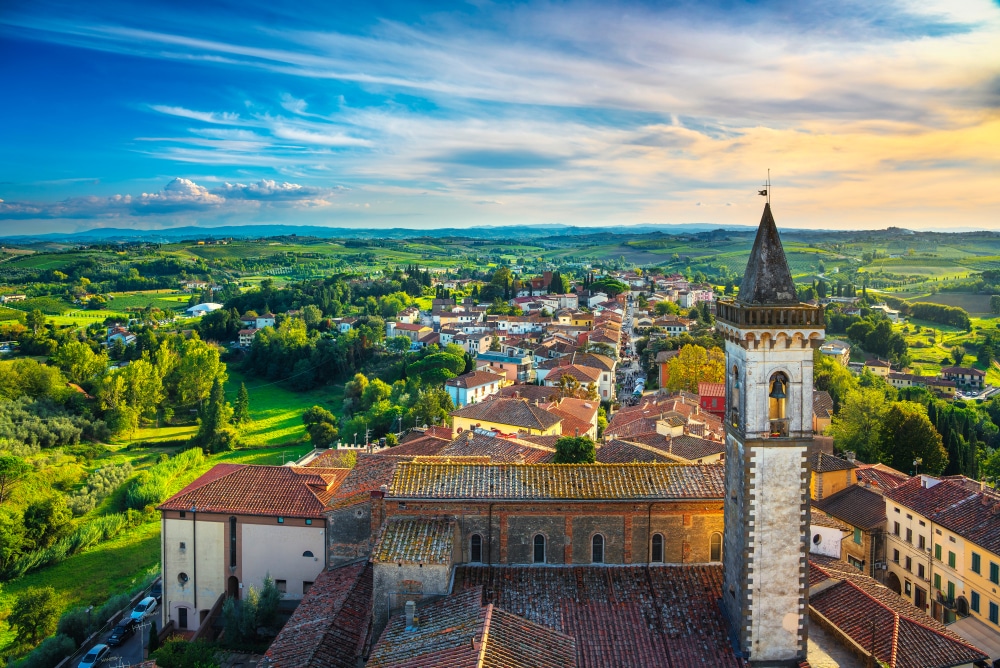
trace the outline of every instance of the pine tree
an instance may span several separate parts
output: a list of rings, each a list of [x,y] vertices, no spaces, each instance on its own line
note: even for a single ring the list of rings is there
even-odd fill
[[[233,422],[238,425],[246,423],[250,421],[249,402],[249,395],[245,383],[241,384],[234,407],[233,418]]]
[[[194,442],[207,452],[212,453],[235,449],[236,443],[236,435],[231,425],[233,414],[233,409],[225,399],[225,393],[221,381],[216,377],[207,403],[202,411],[201,422],[199,429],[194,438]]]

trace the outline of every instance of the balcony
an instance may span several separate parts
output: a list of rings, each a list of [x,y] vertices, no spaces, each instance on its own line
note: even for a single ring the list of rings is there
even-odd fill
[[[769,430],[768,434],[770,438],[788,438],[790,431],[790,419],[788,418],[769,419]]]

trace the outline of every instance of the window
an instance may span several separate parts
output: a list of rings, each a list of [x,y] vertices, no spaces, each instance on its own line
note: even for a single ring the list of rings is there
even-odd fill
[[[941,578],[940,574],[935,574],[933,579],[934,587],[935,589],[940,590],[941,588]]]
[[[921,579],[925,579],[925,568],[924,564],[918,564],[918,575]]]
[[[179,550],[181,551],[185,551],[186,549],[186,543],[184,542],[180,542],[179,545]]]
[[[309,591],[313,585],[313,582],[309,581],[303,581],[303,595],[308,594]]]
[[[898,549],[894,549],[893,552],[893,562],[895,563],[899,563],[900,554]]]
[[[184,511],[179,511],[179,517],[181,518],[185,518],[186,516],[186,512]]]
[[[189,576],[184,572],[180,572],[177,577],[178,583],[182,586],[186,585],[189,580]]]
[[[862,544],[862,530],[859,528],[855,528],[853,537],[854,543],[859,545]]]
[[[942,546],[939,544],[935,544],[934,549],[934,558],[940,561],[942,558]]]
[[[906,556],[905,559],[905,569],[908,571],[912,571],[912,560],[910,556]]]
[[[897,507],[896,507],[893,509],[895,513],[899,514],[900,513],[900,509]]]
[[[229,518],[230,544],[230,567],[234,569],[237,565],[237,518],[233,516]]]
[[[909,512],[906,516],[908,520],[912,520],[913,518],[912,514],[909,514]]]
[[[473,534],[470,539],[470,561],[476,563],[482,563],[482,536],[479,534]]]
[[[653,535],[651,546],[651,562],[660,563],[664,562],[663,549],[663,535],[658,533]]]
[[[604,537],[600,534],[595,534],[592,539],[592,563],[604,563]]]
[[[918,537],[918,547],[923,550],[926,546],[926,541],[925,536],[921,535],[919,536]]]
[[[858,569],[863,571],[864,565],[863,561],[859,560],[854,557],[849,555],[848,560],[849,564]]]
[[[991,561],[990,566],[990,574],[989,578],[992,583],[996,584],[1000,584],[1000,565],[999,565]]]
[[[912,539],[912,529],[907,527],[905,537],[906,542],[907,542],[912,544],[913,540]]]
[[[901,527],[899,522],[894,522],[894,530],[893,532],[896,537],[900,536],[900,531]]]
[[[996,624],[1000,623],[1000,609],[996,603],[990,602],[989,607],[989,619],[992,623]]]
[[[306,558],[314,558],[314,555],[312,551],[307,550],[303,552],[302,556]]]
[[[275,580],[275,585],[279,592],[283,593],[287,593],[287,584],[286,580],[280,579]]]
[[[920,526],[922,527],[926,526],[926,523],[922,520],[920,520],[919,523]]]
[[[305,523],[307,526],[311,526],[312,524],[312,519],[307,519],[306,518]]]
[[[981,557],[978,553],[972,552],[971,557],[971,569],[974,573],[981,574]]]
[[[278,517],[277,519],[277,523],[282,524],[284,523],[284,518],[282,517]]]
[[[710,551],[710,561],[715,562],[720,562],[722,559],[722,533],[714,533],[711,538]]]
[[[948,556],[948,563],[949,567],[954,568],[956,567],[956,553],[949,551]]]
[[[970,591],[970,607],[971,611],[978,613],[980,612],[980,596],[978,592],[974,591]]]
[[[533,559],[534,563],[545,563],[545,554],[546,550],[545,537],[540,534],[535,534],[533,541]]]
[[[906,596],[910,596],[912,591],[912,586],[910,581],[906,580],[904,583],[904,592]]]

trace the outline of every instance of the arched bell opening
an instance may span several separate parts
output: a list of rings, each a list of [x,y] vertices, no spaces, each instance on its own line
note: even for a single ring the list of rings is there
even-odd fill
[[[787,437],[789,433],[789,420],[787,416],[787,412],[789,385],[788,376],[783,372],[778,371],[771,375],[768,385],[768,411],[770,435],[774,437]]]

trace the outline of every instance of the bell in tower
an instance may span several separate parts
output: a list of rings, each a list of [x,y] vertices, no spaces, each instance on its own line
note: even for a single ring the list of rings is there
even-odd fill
[[[808,590],[807,573],[809,505],[808,449],[812,440],[813,349],[822,343],[824,332],[823,308],[800,303],[768,202],[765,207],[737,299],[718,302],[717,327],[726,339],[727,396],[726,443],[726,486],[723,602],[739,652],[755,666],[795,666],[806,658]]]

